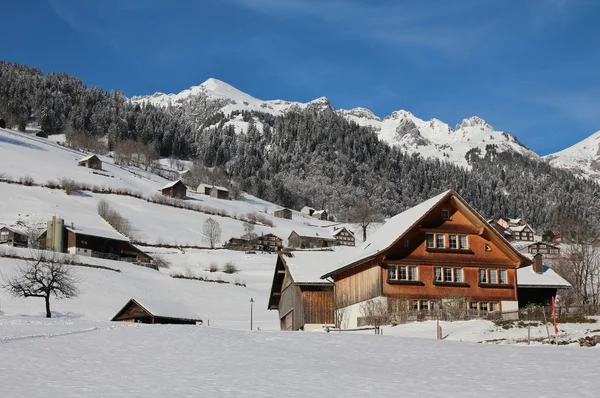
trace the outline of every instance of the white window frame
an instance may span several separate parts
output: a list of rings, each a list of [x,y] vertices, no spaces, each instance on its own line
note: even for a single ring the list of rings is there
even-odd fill
[[[466,250],[469,248],[468,239],[468,235],[458,235],[458,245],[459,249]],[[463,248],[462,241],[463,237],[466,244]]]
[[[435,234],[435,240],[436,248],[445,248],[445,234]],[[440,247],[439,242],[440,242],[439,239],[440,235],[442,238],[442,244]]]
[[[435,234],[433,233],[426,233],[426,248],[435,248],[436,246],[436,241]],[[429,239],[431,236],[431,246]]]
[[[451,249],[459,249],[458,235],[454,234],[449,234],[448,237],[448,248]],[[454,246],[453,248],[453,244],[454,242]]]

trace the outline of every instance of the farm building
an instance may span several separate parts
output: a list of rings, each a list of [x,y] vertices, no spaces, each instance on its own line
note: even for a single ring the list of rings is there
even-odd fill
[[[166,184],[161,190],[162,195],[179,199],[185,199],[187,195],[187,188],[181,180],[178,180],[173,182]]]
[[[291,248],[305,249],[314,248],[322,248],[335,246],[337,242],[335,238],[330,235],[328,231],[323,231],[323,234],[316,232],[310,231],[306,231],[296,232],[297,231],[292,231],[288,238],[288,246]]]
[[[321,210],[317,211],[314,211],[311,216],[318,219],[323,220],[328,220],[328,214],[326,210]]]
[[[93,169],[100,170],[102,169],[102,162],[98,157],[97,155],[93,154],[83,158],[78,161],[78,165]]]
[[[7,244],[16,247],[28,247],[28,237],[26,233],[15,228],[7,226],[0,227],[0,244]]]
[[[313,208],[308,206],[304,206],[301,210],[301,214],[309,216],[312,216],[313,214],[316,210]]]
[[[4,119],[0,118],[0,128],[6,128],[6,123]]]
[[[524,307],[529,304],[544,305],[550,305],[552,297],[555,297],[559,289],[567,289],[572,287],[570,283],[564,279],[549,267],[543,263],[543,258],[542,254],[538,253],[533,257],[533,265],[522,267],[517,270],[518,294],[519,307]]]
[[[355,240],[354,233],[344,227],[334,227],[332,235],[336,240],[338,245],[345,246],[355,246]]]
[[[130,299],[120,311],[113,317],[111,321],[133,322],[137,323],[156,324],[172,324],[191,325],[202,324],[200,317],[180,304],[156,301],[146,299],[142,300]]]
[[[274,216],[278,218],[288,219],[292,219],[292,212],[291,210],[287,208],[282,208],[284,209],[279,209],[274,211]]]
[[[229,190],[224,187],[206,184],[199,184],[197,191],[199,193],[220,199],[229,200],[230,198]]]
[[[260,236],[250,241],[253,249],[256,250],[270,252],[275,252],[281,250],[283,245],[282,239],[273,234],[269,233],[270,234],[265,234]]]
[[[294,252],[292,253],[280,253],[277,259],[268,306],[268,310],[278,310],[281,330],[310,330],[319,329],[327,325],[331,326],[335,323],[333,309],[333,283],[320,279],[321,275],[331,268],[331,264],[335,264],[337,253],[331,252],[326,253],[320,252]]]
[[[48,134],[47,134],[43,131],[41,131],[41,130],[36,133],[37,138],[38,137],[43,138],[48,138]]]
[[[560,249],[559,247],[546,242],[535,242],[527,247],[527,253],[533,254],[540,253],[544,255],[560,255]]]

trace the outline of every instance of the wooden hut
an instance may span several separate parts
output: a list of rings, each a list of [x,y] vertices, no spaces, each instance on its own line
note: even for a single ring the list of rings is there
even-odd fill
[[[291,219],[292,219],[292,212],[291,210],[287,208],[282,208],[284,209],[279,209],[274,211],[274,216],[278,218]]]
[[[189,325],[202,324],[201,318],[196,314],[180,304],[161,301],[148,300],[146,299],[142,300],[130,299],[120,311],[113,317],[111,321],[133,322],[137,323],[156,324],[174,324]]]
[[[100,170],[102,169],[102,162],[97,155],[94,154],[86,156],[78,161],[78,165],[81,166],[93,169]]]
[[[0,128],[6,128],[6,121],[4,119],[0,118]]]
[[[187,188],[181,180],[177,180],[166,185],[161,189],[162,195],[180,199],[185,199],[187,195]]]
[[[37,138],[38,137],[43,138],[48,138],[48,134],[47,134],[43,131],[41,131],[41,130],[36,133]]]
[[[4,243],[16,247],[28,247],[28,237],[26,233],[17,229],[7,226],[3,226],[0,230],[0,244]]]

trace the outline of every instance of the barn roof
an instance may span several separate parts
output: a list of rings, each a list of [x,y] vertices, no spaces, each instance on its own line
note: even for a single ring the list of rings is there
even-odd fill
[[[326,213],[326,210],[317,210],[319,211],[315,211],[313,214],[313,216],[325,214],[323,213]]]
[[[329,231],[325,230],[321,232],[317,232],[311,229],[306,228],[308,229],[297,229],[293,230],[290,236],[295,232],[298,236],[302,237],[315,238],[327,240],[334,240],[334,239]]]
[[[171,182],[167,184],[163,187],[162,186],[161,190],[167,189],[173,187],[179,183],[183,184],[184,183],[180,181],[182,180],[177,180],[172,182]]]
[[[81,227],[79,226],[73,226],[65,225],[66,229],[76,234],[98,237],[113,240],[129,242],[129,239],[121,234],[113,230],[104,229],[100,229],[90,228],[86,226]]]
[[[533,228],[527,224],[523,224],[525,225],[513,226],[509,227],[510,230],[514,232],[521,232],[525,230],[527,228],[531,229],[533,232]]]
[[[337,265],[342,254],[338,251],[294,251],[287,255],[282,255],[281,257],[290,273],[293,279],[296,284],[329,284],[329,282],[320,278],[324,273],[334,269]]]
[[[145,309],[149,314],[155,317],[175,319],[201,321],[201,319],[198,315],[181,304],[173,302],[145,298],[143,299],[130,299],[127,303],[117,314],[113,319],[114,321],[128,307],[133,303],[134,303]]]
[[[573,286],[548,266],[544,264],[543,267],[543,273],[537,273],[534,271],[532,266],[528,266],[517,269],[517,286],[521,288],[525,287],[536,288],[568,288]]]
[[[353,236],[354,236],[354,232],[351,231],[345,227],[340,227],[331,232],[332,235],[335,236],[339,235],[341,232],[345,231],[349,233]]]
[[[97,155],[93,154],[86,156],[82,158],[78,161],[78,163],[82,163],[87,161],[95,157],[96,158],[98,158]]]
[[[6,229],[14,233],[21,235],[26,235],[26,233],[20,230],[13,227],[8,226],[4,225],[6,226],[1,226],[0,229]]]

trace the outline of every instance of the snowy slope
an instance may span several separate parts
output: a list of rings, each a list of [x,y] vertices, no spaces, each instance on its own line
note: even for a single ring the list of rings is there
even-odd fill
[[[570,147],[559,152],[548,155],[542,158],[552,166],[569,170],[580,176],[598,179],[600,179],[600,130],[582,141]]]
[[[341,109],[337,111],[343,117],[360,125],[370,127],[379,135],[380,139],[394,146],[398,146],[410,153],[418,153],[425,157],[445,160],[468,167],[465,155],[470,149],[478,148],[484,156],[488,145],[495,145],[498,152],[512,151],[537,158],[536,154],[519,143],[513,135],[496,130],[479,117],[473,117],[466,119],[453,130],[447,124],[437,119],[425,121],[404,110],[396,111],[382,119],[378,117],[366,108],[355,108],[350,110]],[[277,100],[264,101],[253,97],[219,80],[210,78],[199,86],[195,86],[176,94],[156,93],[150,96],[134,96],[131,101],[139,103],[147,102],[157,106],[172,106],[195,107],[201,105],[201,115],[206,116],[220,111],[227,115],[234,111],[257,111],[272,114],[276,116],[283,114],[293,109],[303,109],[310,106],[334,111],[327,98],[322,97],[306,103]],[[241,115],[233,116],[226,124],[231,124],[240,132],[247,132],[247,123],[243,121]]]

